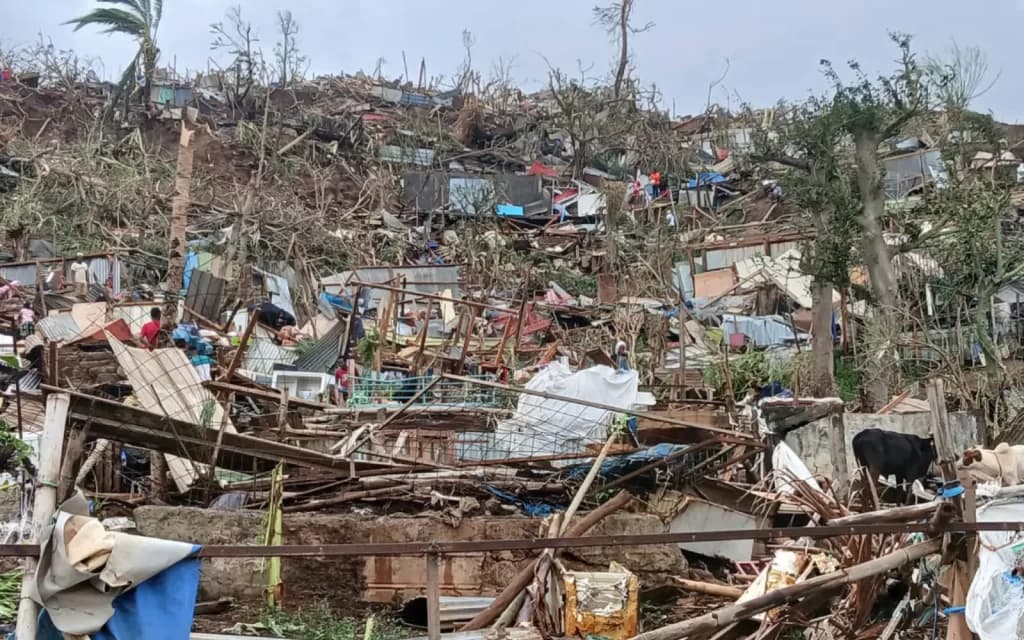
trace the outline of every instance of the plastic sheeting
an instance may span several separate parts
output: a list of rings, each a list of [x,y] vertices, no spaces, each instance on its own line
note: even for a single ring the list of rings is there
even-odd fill
[[[200,548],[193,544],[139,536],[106,530],[96,519],[88,517],[88,507],[83,495],[79,494],[61,506],[54,525],[42,533],[43,545],[37,570],[32,586],[32,597],[46,609],[46,615],[41,618],[41,638],[62,637],[56,631],[107,640],[132,640],[146,638],[170,640],[188,637],[193,617],[195,598],[198,586],[200,561],[193,556]]]
[[[570,402],[520,394],[514,417],[498,424],[494,434],[493,443],[482,457],[489,459],[528,457],[582,452],[587,444],[604,441],[607,437],[607,428],[615,413]],[[636,404],[638,395],[638,377],[635,371],[618,372],[611,367],[600,365],[574,372],[566,365],[556,360],[539,373],[526,385],[526,389],[607,405],[628,410]]]
[[[761,347],[783,345],[801,339],[808,339],[808,335],[804,333],[795,333],[792,327],[780,316],[745,316],[730,314],[723,314],[721,326],[725,337],[738,333],[744,335],[753,341],[756,346]]]
[[[1024,536],[1020,532],[998,531],[980,532],[979,565],[967,595],[965,615],[969,628],[983,640],[1006,640],[1012,638],[1024,638],[1024,580],[1012,574],[1014,567],[1024,564]],[[993,502],[978,510],[977,518],[978,522],[1024,521],[1024,500]]]
[[[784,494],[794,494],[793,477],[807,484],[811,489],[824,494],[824,492],[809,469],[797,454],[784,442],[779,442],[774,448],[772,455],[772,464],[775,471],[774,478],[775,487],[778,492]]]

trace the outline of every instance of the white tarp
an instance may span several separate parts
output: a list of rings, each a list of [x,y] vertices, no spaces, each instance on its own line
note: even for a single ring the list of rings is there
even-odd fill
[[[979,566],[968,591],[965,614],[968,626],[982,640],[1007,640],[1013,638],[1024,638],[1024,580],[1011,574],[1014,567],[1024,565],[1024,533],[1009,531],[980,531]],[[1024,522],[1024,500],[994,501],[978,510],[977,522]]]
[[[774,472],[774,481],[776,489],[779,493],[788,494],[794,494],[792,477],[805,483],[813,490],[824,493],[803,461],[785,442],[779,442],[774,448],[772,455],[772,461]]]
[[[495,429],[493,449],[485,453],[487,458],[529,457],[582,452],[586,444],[606,441],[608,427],[614,416],[614,412],[565,401],[524,394],[519,395],[516,413],[512,418],[499,423]],[[551,363],[526,384],[526,389],[607,405],[628,410],[635,406],[638,400],[638,377],[635,371],[619,372],[611,367],[600,365],[574,372],[565,364],[557,361]]]

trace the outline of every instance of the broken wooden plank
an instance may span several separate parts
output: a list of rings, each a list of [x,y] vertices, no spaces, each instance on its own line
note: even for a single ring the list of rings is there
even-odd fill
[[[174,455],[185,455],[193,460],[210,460],[215,451],[218,434],[215,430],[200,428],[193,424],[112,401],[43,385],[48,391],[67,392],[71,399],[70,416],[73,421],[90,424],[90,436],[131,444]],[[351,461],[303,448],[239,434],[224,432],[217,456],[217,466],[251,473],[254,468],[268,470],[279,462],[306,467],[327,469],[346,474],[352,464],[357,470],[388,469],[400,470],[404,467],[389,464],[363,461]]]

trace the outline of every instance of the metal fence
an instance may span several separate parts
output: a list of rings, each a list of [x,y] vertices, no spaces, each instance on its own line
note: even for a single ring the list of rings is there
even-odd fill
[[[348,406],[353,407],[383,408],[403,406],[413,400],[418,393],[430,387],[426,392],[411,404],[417,405],[440,405],[454,407],[496,407],[499,403],[498,392],[494,389],[459,381],[440,379],[436,376],[410,377],[349,377],[349,395]],[[492,376],[478,375],[469,377],[475,380],[493,380]]]

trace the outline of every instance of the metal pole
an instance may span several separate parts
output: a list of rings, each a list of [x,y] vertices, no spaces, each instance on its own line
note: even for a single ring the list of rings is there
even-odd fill
[[[16,376],[15,382],[17,413],[17,423],[19,440],[23,439],[23,429],[22,406],[22,401],[20,383],[20,376]]]

